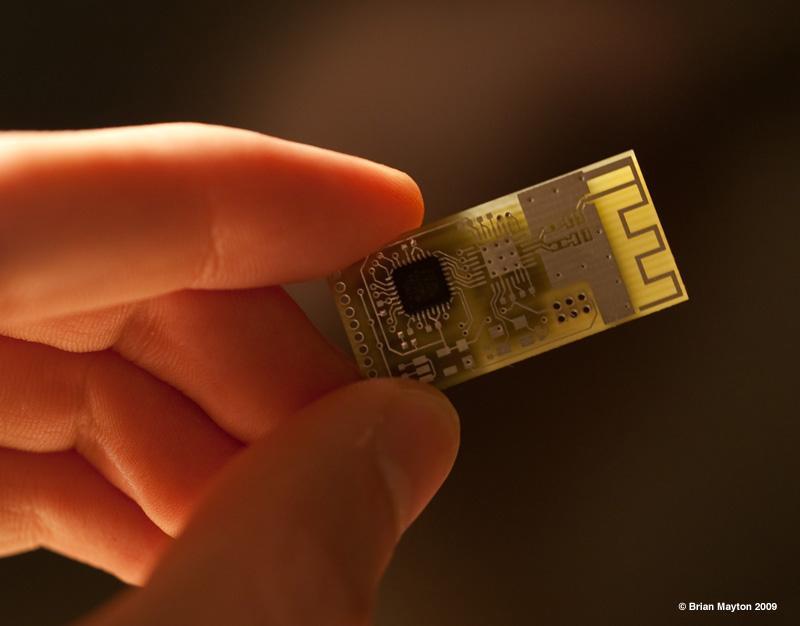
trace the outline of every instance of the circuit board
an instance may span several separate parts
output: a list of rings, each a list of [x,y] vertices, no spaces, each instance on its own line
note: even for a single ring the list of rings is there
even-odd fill
[[[409,233],[359,262],[331,276],[329,280],[358,365],[365,377],[406,377],[446,387],[689,299],[665,237],[633,151],[628,152],[455,214]]]

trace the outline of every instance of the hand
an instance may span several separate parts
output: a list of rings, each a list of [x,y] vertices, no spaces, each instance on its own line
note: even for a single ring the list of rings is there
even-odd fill
[[[106,570],[131,583],[148,585],[123,594],[85,624],[356,625],[368,621],[378,580],[401,533],[419,513],[448,473],[457,449],[458,421],[444,395],[422,385],[394,380],[359,382],[350,362],[323,339],[277,284],[322,276],[353,261],[420,222],[423,207],[417,187],[405,174],[358,159],[238,130],[194,124],[58,133],[7,133],[0,136],[0,360],[0,555],[43,546]]]

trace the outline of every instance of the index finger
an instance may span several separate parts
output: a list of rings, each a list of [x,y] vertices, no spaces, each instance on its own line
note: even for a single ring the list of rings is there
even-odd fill
[[[0,136],[0,315],[11,324],[138,300],[183,288],[241,288],[301,280],[325,275],[362,257],[391,238],[420,224],[423,208],[418,186],[404,173],[362,159],[241,130],[196,124],[170,124],[102,130],[48,133],[8,133]]]

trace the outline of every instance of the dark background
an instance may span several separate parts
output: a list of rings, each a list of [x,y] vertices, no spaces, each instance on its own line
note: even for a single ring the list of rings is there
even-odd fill
[[[525,4],[500,2],[432,7],[425,3],[381,4],[228,2],[140,3],[91,2],[4,4],[0,16],[0,129],[55,129],[192,120],[241,126],[364,156],[406,170],[419,180],[431,218],[453,212],[634,147],[691,297],[687,303],[464,384],[448,392],[463,416],[463,446],[455,470],[440,495],[402,542],[383,588],[378,626],[611,625],[800,623],[800,510],[797,403],[799,233],[798,15],[790,3]],[[120,587],[112,578],[43,552],[0,560],[0,624],[59,624],[98,604]],[[777,615],[680,613],[680,601],[779,602]],[[325,332],[340,341],[338,321],[322,287],[313,284],[292,290]]]

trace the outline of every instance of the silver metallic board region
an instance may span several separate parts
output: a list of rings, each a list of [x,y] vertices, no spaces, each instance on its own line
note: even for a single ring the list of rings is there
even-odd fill
[[[590,196],[585,174],[574,173],[534,187],[519,193],[518,198],[526,217],[533,240],[540,243],[539,254],[550,281],[554,287],[562,287],[581,281],[587,281],[592,287],[598,307],[606,323],[612,323],[629,316],[633,313],[629,297],[595,207],[584,199]]]

